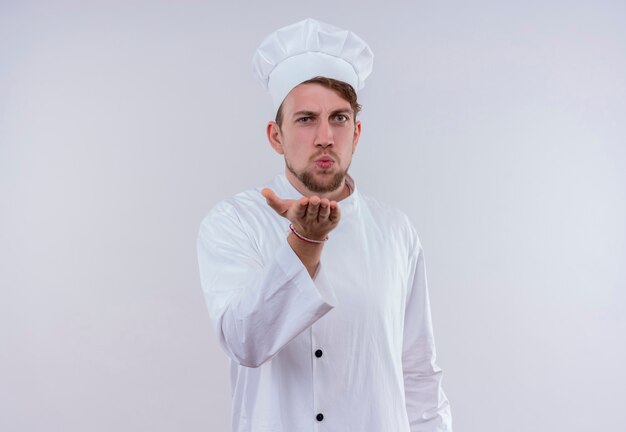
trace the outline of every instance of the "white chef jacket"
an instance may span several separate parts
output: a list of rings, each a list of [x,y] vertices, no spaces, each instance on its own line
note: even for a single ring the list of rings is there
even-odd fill
[[[324,246],[317,272],[313,279],[287,242],[289,221],[276,213],[261,194],[261,187],[241,193],[216,205],[201,223],[198,240],[199,265],[202,287],[212,323],[222,348],[231,359],[231,376],[233,407],[232,428],[233,432],[307,432],[320,431],[343,432],[446,432],[452,430],[449,403],[441,387],[442,371],[435,363],[435,351],[422,249],[416,232],[404,214],[360,193],[349,176],[352,194],[340,202],[341,220]],[[281,173],[268,186],[282,199],[297,199],[302,196]]]

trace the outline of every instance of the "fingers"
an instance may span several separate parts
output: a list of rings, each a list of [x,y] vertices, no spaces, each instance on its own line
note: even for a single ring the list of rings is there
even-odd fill
[[[320,198],[316,196],[313,196],[309,198],[308,206],[306,210],[306,214],[305,217],[306,221],[310,222],[314,222],[318,220],[320,202]]]
[[[330,211],[329,218],[330,222],[335,222],[339,221],[340,217],[340,210],[338,205],[336,201],[330,201],[329,206]]]
[[[266,199],[267,203],[273,208],[278,205],[280,200],[276,194],[270,189],[268,188],[264,188],[261,192],[262,196]]]
[[[314,196],[309,198],[308,205],[306,209],[305,220],[308,222],[319,222],[326,221],[330,219],[331,213],[333,213],[333,217],[338,217],[336,211],[338,207],[337,203],[333,201],[333,205],[331,209],[331,202],[326,198],[321,198]]]
[[[336,224],[340,218],[339,204],[335,201],[331,201],[326,198],[321,198],[317,196],[307,197],[302,197],[297,200],[284,200],[278,197],[272,189],[264,188],[261,192],[262,196],[266,199],[268,205],[276,212],[292,221],[298,220],[302,223],[311,224],[328,221],[332,224]]]
[[[271,196],[276,197],[276,195],[271,189],[267,188],[263,188],[261,192],[262,195],[267,199]]]
[[[294,214],[295,218],[300,219],[304,219],[307,213],[308,203],[309,205],[309,200],[307,197],[303,197],[296,201],[295,205]]]
[[[285,216],[291,205],[290,200],[283,200],[278,197],[272,190],[268,188],[264,188],[261,193],[266,200],[268,205],[273,209],[280,215]]]
[[[327,220],[329,219],[330,211],[330,202],[328,199],[324,198],[320,200],[319,209],[319,214],[318,219],[321,221]]]

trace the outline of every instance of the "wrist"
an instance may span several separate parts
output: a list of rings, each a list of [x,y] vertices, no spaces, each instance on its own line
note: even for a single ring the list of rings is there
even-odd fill
[[[292,234],[300,240],[307,243],[312,244],[322,244],[329,239],[329,236],[326,234],[323,239],[310,238],[312,237],[307,235],[306,235],[298,231],[293,225],[294,224],[289,224],[289,228]]]
[[[324,244],[322,243],[308,243],[301,240],[296,235],[291,232],[288,233],[287,240],[288,243],[296,253],[296,254],[302,258],[306,257],[311,258],[319,257],[323,248]]]

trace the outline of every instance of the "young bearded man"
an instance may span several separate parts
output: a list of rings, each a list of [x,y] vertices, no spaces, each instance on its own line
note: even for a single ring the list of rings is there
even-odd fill
[[[449,404],[441,386],[442,372],[435,363],[435,350],[422,249],[417,234],[405,214],[360,193],[348,171],[361,131],[356,91],[370,72],[373,57],[367,45],[355,34],[309,19],[279,30],[266,39],[255,55],[255,70],[269,90],[277,110],[276,121],[268,122],[267,137],[274,150],[285,158],[285,171],[264,187],[244,192],[217,204],[202,222],[198,240],[200,275],[208,309],[221,346],[231,359],[231,380],[233,391],[233,432],[297,432],[304,431],[439,432],[452,431]]]

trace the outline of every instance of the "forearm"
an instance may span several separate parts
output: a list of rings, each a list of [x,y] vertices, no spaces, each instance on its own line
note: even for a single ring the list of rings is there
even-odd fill
[[[219,249],[201,247],[201,276],[210,315],[222,346],[232,359],[244,366],[256,368],[271,358],[296,336],[332,309],[334,298],[330,287],[323,277],[313,281],[308,272],[289,245],[284,244],[264,268],[258,269],[241,264]]]
[[[423,253],[416,234],[415,235],[413,253],[410,258],[412,269],[409,279],[409,295],[406,306],[403,342],[403,354],[402,358],[404,377],[406,406],[412,432],[452,432],[450,408],[448,400],[442,388],[442,372],[436,363],[436,354]]]
[[[336,201],[330,201],[326,198],[321,199],[317,196],[303,197],[297,200],[281,200],[272,190],[265,188],[262,192],[268,203],[278,214],[291,222],[291,229],[299,234],[291,232],[288,237],[288,243],[307,270],[312,279],[318,271],[323,243],[318,240],[327,238],[330,231],[336,227],[340,219],[340,210]]]
[[[247,232],[243,229],[240,218],[231,206],[224,204],[212,210],[203,221],[198,235],[198,259],[201,283],[212,324],[223,348],[232,359],[245,366],[255,367],[268,360],[291,340],[330,310],[336,302],[331,285],[319,268],[315,281],[296,253],[283,237],[280,245],[275,250],[259,253]]]
[[[295,253],[302,262],[312,279],[315,274],[319,265],[323,247],[323,243],[308,243],[300,239],[292,233],[290,233],[287,239],[289,244]]]
[[[452,424],[449,401],[442,388],[442,371],[434,362],[420,367],[421,371],[409,371],[405,370],[405,395],[407,412],[412,432],[452,432]]]

